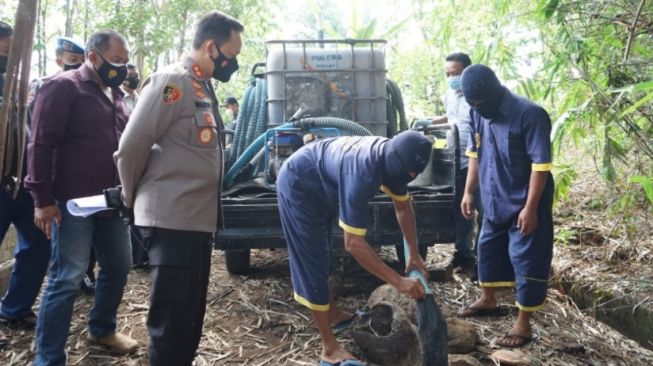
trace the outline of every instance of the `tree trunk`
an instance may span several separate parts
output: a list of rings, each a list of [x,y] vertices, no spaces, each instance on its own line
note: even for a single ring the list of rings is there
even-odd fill
[[[5,155],[5,146],[9,147],[13,144],[18,144],[18,157],[17,161],[18,181],[14,194],[17,194],[21,178],[25,147],[25,138],[24,124],[26,113],[25,105],[27,97],[33,40],[38,8],[38,0],[20,0],[16,14],[14,31],[7,65],[6,78],[3,93],[3,102],[0,111],[0,172],[3,176],[11,174],[13,167],[13,149],[9,149]],[[17,139],[11,132],[15,127],[18,131]]]
[[[181,57],[184,51],[185,45],[186,24],[188,20],[188,12],[187,7],[184,11],[182,18],[182,24],[177,52],[177,59],[181,59]]]
[[[89,29],[89,21],[90,23],[89,14],[89,6],[90,8],[89,0],[85,0],[85,6],[84,23],[83,40],[86,41],[88,37]]]
[[[66,7],[66,17],[65,30],[64,35],[67,37],[72,37],[73,35],[73,21],[75,9],[77,1],[75,0],[67,0]]]
[[[40,42],[43,46],[40,52],[40,63],[42,67],[39,71],[39,76],[44,76],[47,70],[47,63],[46,40],[47,42],[46,33],[46,23],[48,4],[48,0],[39,1],[40,12]]]

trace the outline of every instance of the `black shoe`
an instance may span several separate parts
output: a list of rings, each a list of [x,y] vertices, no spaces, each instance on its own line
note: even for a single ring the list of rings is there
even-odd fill
[[[25,329],[30,330],[35,328],[37,321],[37,316],[33,313],[27,315],[20,318],[12,318],[6,317],[0,313],[0,324],[2,324],[9,328],[18,329]]]
[[[89,295],[94,295],[96,290],[96,282],[87,275],[84,275],[84,277],[81,284],[81,289],[84,294]]]

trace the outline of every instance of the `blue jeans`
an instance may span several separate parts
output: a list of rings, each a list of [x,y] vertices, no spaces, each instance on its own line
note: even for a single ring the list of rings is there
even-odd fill
[[[50,242],[40,229],[34,225],[34,210],[33,201],[30,195],[21,189],[15,201],[11,194],[0,188],[0,244],[12,222],[17,231],[18,239],[14,254],[15,262],[7,291],[2,301],[0,309],[0,315],[5,318],[12,319],[18,319],[33,315],[32,307],[39,292],[45,275],[50,258]]]
[[[474,240],[478,242],[481,224],[483,220],[483,211],[481,203],[480,190],[478,186],[474,193],[474,208],[477,212],[476,220],[468,220],[463,217],[460,205],[464,192],[468,169],[461,169],[456,191],[457,198],[456,201],[456,228],[455,255],[462,259],[475,259]],[[479,228],[475,239],[473,235],[474,223],[476,222]]]
[[[62,219],[60,226],[53,222],[52,247],[52,260],[48,285],[42,298],[36,330],[36,349],[35,366],[52,365],[66,365],[65,343],[68,337],[74,302],[80,289],[81,281],[88,267],[90,250],[94,246],[100,269],[97,277],[95,299],[93,307],[90,312],[89,329],[91,336],[102,338],[115,333],[117,309],[122,299],[124,288],[131,265],[131,246],[128,228],[119,217],[91,217],[87,218],[75,217],[68,213],[64,204],[60,204]]]

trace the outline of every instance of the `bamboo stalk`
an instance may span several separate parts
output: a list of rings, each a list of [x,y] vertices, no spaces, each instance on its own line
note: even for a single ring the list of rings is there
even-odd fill
[[[18,8],[16,13],[14,29],[7,66],[6,81],[3,92],[3,102],[0,111],[0,173],[4,176],[11,173],[13,166],[13,144],[18,144],[18,180],[22,172],[22,164],[24,157],[25,140],[24,140],[26,111],[25,107],[29,77],[32,47],[38,0],[24,0],[19,2]],[[18,130],[18,141],[14,141],[13,133],[9,133],[14,127]],[[8,146],[7,155],[4,151]],[[18,187],[14,193],[16,195]]]

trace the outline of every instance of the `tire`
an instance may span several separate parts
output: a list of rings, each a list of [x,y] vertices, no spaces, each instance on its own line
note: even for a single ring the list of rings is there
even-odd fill
[[[224,253],[226,267],[229,273],[242,275],[243,274],[248,274],[250,270],[250,249],[234,249],[230,250],[225,250]]]
[[[397,258],[398,261],[402,270],[405,268],[405,264],[404,249],[403,244],[399,245],[395,245],[395,247]],[[418,249],[419,253],[422,258],[422,259],[426,261],[426,259],[428,252],[428,246],[424,245],[419,245]]]

